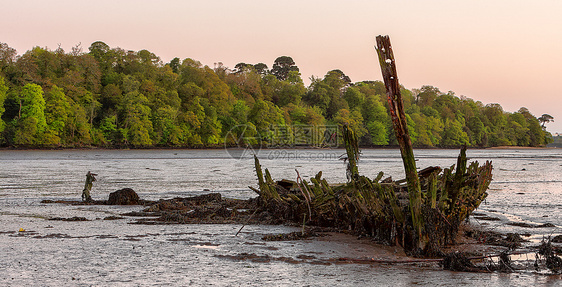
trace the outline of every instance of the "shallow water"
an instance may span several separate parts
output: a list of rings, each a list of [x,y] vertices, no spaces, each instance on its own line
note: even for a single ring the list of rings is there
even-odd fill
[[[0,151],[0,257],[0,285],[95,285],[99,286],[178,285],[254,286],[263,285],[347,285],[408,286],[413,284],[439,286],[458,285],[509,286],[557,285],[560,276],[535,275],[531,273],[505,274],[477,274],[442,271],[436,267],[343,264],[322,265],[310,263],[293,264],[274,260],[265,263],[229,260],[216,256],[243,253],[294,258],[303,254],[319,259],[325,259],[349,256],[349,247],[342,243],[319,243],[315,241],[263,242],[262,235],[294,231],[294,228],[279,226],[246,226],[239,236],[234,236],[240,227],[233,225],[164,225],[154,226],[127,224],[134,219],[102,220],[108,216],[141,209],[141,207],[101,206],[69,206],[39,203],[44,199],[79,199],[87,171],[99,174],[92,193],[93,199],[106,199],[109,193],[124,187],[133,188],[144,200],[196,195],[214,191],[229,197],[245,199],[256,196],[247,186],[256,186],[253,158],[247,154],[239,157],[241,150],[76,150],[54,151],[5,151]],[[472,220],[493,230],[526,233],[536,242],[544,236],[561,234],[562,149],[491,149],[487,150],[468,150],[469,160],[493,160],[494,170],[488,198],[477,211],[497,218],[501,221]],[[275,179],[295,179],[297,170],[304,179],[313,176],[319,171],[331,182],[345,182],[345,166],[338,158],[345,150],[262,150],[259,155],[262,167],[268,168]],[[364,149],[359,165],[360,173],[373,178],[380,170],[396,179],[403,178],[402,163],[398,149],[378,150]],[[417,166],[423,168],[432,164],[447,167],[456,163],[457,150],[416,150]],[[91,221],[79,222],[48,221],[49,217],[84,216]],[[509,222],[523,222],[535,225],[550,223],[556,227],[540,228],[512,227]]]

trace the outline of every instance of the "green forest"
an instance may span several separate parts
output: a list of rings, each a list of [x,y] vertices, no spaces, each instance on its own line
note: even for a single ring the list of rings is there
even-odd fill
[[[388,111],[384,83],[377,81],[354,82],[340,70],[328,71],[323,78],[311,77],[309,86],[305,86],[297,65],[290,56],[281,56],[274,60],[270,69],[265,63],[252,64],[241,62],[231,69],[218,62],[212,68],[190,58],[183,59],[175,58],[166,64],[155,54],[147,50],[135,51],[113,48],[99,41],[90,45],[87,52],[79,44],[66,53],[61,47],[54,50],[37,46],[21,55],[6,43],[0,43],[0,145],[6,147],[126,147],[135,148],[158,147],[179,147],[196,148],[237,145],[236,139],[243,138],[259,140],[265,143],[290,143],[298,127],[317,127],[347,125],[357,134],[362,146],[390,146],[397,145]],[[524,106],[514,113],[505,112],[499,104],[487,104],[448,92],[441,92],[437,87],[424,86],[419,89],[401,89],[412,143],[417,147],[457,147],[463,145],[476,147],[511,146],[543,146],[553,140],[544,125],[553,119],[547,113],[537,118]],[[323,139],[312,139],[311,144],[316,144]]]

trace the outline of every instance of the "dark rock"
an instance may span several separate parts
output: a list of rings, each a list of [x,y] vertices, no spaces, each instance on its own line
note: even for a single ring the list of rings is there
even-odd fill
[[[125,189],[118,190],[112,193],[110,193],[109,198],[107,204],[112,205],[139,205],[141,204],[140,199],[138,195],[133,189],[129,188],[123,188]]]

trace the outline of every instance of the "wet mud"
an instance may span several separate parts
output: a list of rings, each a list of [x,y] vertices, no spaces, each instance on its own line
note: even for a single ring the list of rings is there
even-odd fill
[[[42,204],[37,212],[42,217],[14,214],[3,217],[8,224],[0,233],[8,261],[0,277],[1,284],[33,284],[39,277],[45,285],[95,285],[101,282],[110,285],[174,284],[227,286],[232,285],[262,286],[270,284],[293,285],[390,285],[394,282],[421,285],[431,284],[437,280],[444,286],[478,282],[484,284],[492,278],[509,285],[509,282],[526,282],[532,285],[538,282],[548,282],[558,277],[546,267],[548,258],[541,255],[536,271],[534,249],[522,246],[512,253],[531,252],[523,260],[515,255],[507,255],[503,263],[499,260],[501,252],[510,249],[502,245],[490,245],[494,237],[505,241],[517,241],[517,236],[498,233],[480,234],[470,228],[462,229],[456,244],[443,251],[448,255],[458,251],[469,259],[470,264],[454,263],[444,264],[444,258],[420,259],[407,256],[401,247],[378,244],[369,238],[356,236],[347,230],[322,229],[309,226],[298,226],[253,224],[249,221],[251,206],[244,206],[238,201],[212,195],[160,200],[151,205],[126,206],[92,205],[84,206],[68,204]],[[83,216],[87,221],[59,220],[48,220],[56,217],[70,219]],[[23,220],[28,221],[29,230],[17,231],[16,227],[22,224]],[[231,213],[227,216],[217,211],[224,208],[235,210],[241,214]],[[189,215],[196,207],[214,212],[198,212],[199,216]],[[548,266],[556,266],[556,257],[549,257]],[[496,274],[520,274],[516,277],[501,277]],[[559,256],[553,242],[551,255]],[[256,211],[255,218],[268,218]],[[446,270],[463,271],[461,276]],[[123,218],[114,220],[104,220],[111,216]],[[178,213],[180,217],[169,217],[169,213]],[[115,213],[109,216],[99,216],[108,212]]]
[[[255,184],[254,172],[249,162],[209,159],[213,151],[176,151],[179,155],[139,151],[107,155],[100,151],[58,153],[37,159],[36,152],[20,160],[20,154],[8,163],[11,169],[3,174],[3,192],[0,201],[0,249],[4,253],[0,265],[0,286],[149,286],[163,285],[206,286],[449,286],[558,286],[562,277],[549,269],[546,265],[556,268],[562,241],[562,232],[558,210],[561,205],[559,193],[562,183],[557,179],[561,171],[559,154],[542,156],[545,151],[493,152],[474,150],[471,157],[485,160],[492,156],[497,165],[516,170],[527,168],[524,178],[520,172],[496,170],[489,197],[463,226],[455,246],[447,246],[443,253],[462,252],[474,266],[491,266],[489,272],[456,272],[444,270],[441,257],[419,262],[405,255],[400,247],[377,244],[370,239],[350,234],[346,231],[322,230],[315,233],[324,235],[292,240],[267,241],[263,238],[290,238],[292,234],[302,234],[302,224],[270,225],[248,219],[255,210],[215,202],[216,206],[234,209],[242,216],[226,217],[219,212],[199,213],[206,216],[191,219],[185,214],[194,208],[145,211],[152,206],[171,199],[170,204],[191,204],[182,198],[205,194],[205,189],[220,192],[225,197],[247,199],[255,195],[247,186]],[[341,163],[268,161],[268,165],[282,178],[292,178],[296,165],[303,176],[314,176],[318,170],[326,170],[326,177],[345,182],[345,175],[340,175]],[[370,175],[384,169],[397,178],[402,172],[395,151],[366,150],[362,171]],[[96,170],[101,166],[106,170],[92,191],[95,201],[86,203],[74,200],[82,189],[82,170]],[[140,205],[107,205],[107,195],[116,188],[130,187],[140,191]],[[457,153],[439,150],[421,150],[420,165],[436,164],[449,167]],[[552,235],[550,247],[535,257],[541,249],[542,239]],[[165,214],[181,214],[178,218],[191,224],[181,224]],[[82,216],[86,221],[48,220],[54,218],[69,219]],[[514,251],[509,246],[519,238],[524,239]],[[223,178],[215,182],[216,174],[209,171],[219,169]],[[253,218],[268,218],[257,211]],[[547,223],[557,225],[539,227]],[[305,226],[305,233],[313,229]]]
[[[453,271],[472,272],[517,272],[528,269],[529,261],[526,265],[511,260],[511,255],[536,253],[536,258],[542,255],[545,259],[541,266],[558,275],[562,269],[562,260],[559,256],[561,249],[556,246],[552,246],[552,242],[562,242],[561,236],[537,246],[522,246],[531,241],[524,238],[530,234],[504,233],[482,229],[470,224],[463,224],[455,244],[447,246],[432,258],[421,259],[408,257],[395,246],[393,256],[381,251],[387,246],[375,242],[373,238],[365,238],[348,230],[310,226],[298,226],[294,222],[281,219],[260,208],[255,198],[246,200],[224,198],[220,193],[209,193],[190,197],[180,197],[156,201],[145,201],[138,199],[138,204],[144,206],[142,210],[123,213],[117,216],[108,216],[102,220],[118,220],[133,218],[127,223],[135,225],[214,224],[242,225],[235,236],[239,234],[246,225],[281,225],[298,227],[300,231],[262,235],[261,240],[265,242],[281,241],[328,240],[354,245],[358,244],[353,240],[362,240],[362,244],[368,244],[372,254],[378,254],[377,258],[373,257],[368,258],[360,254],[342,257],[319,258],[315,255],[300,254],[296,256],[276,256],[246,252],[230,254],[216,254],[215,257],[224,260],[259,263],[282,262],[292,264],[328,265],[335,264],[414,264],[431,266]],[[59,238],[72,239],[80,238],[117,239],[128,241],[141,241],[142,238],[159,236],[161,234],[128,235],[124,236],[106,235],[74,236],[58,233],[38,235],[34,232],[22,232],[10,236],[27,236],[37,239]],[[215,242],[199,242],[188,239],[166,239],[171,242],[182,242],[204,248],[215,248],[222,244]],[[59,217],[49,218],[54,221],[89,221],[84,217],[75,216],[66,218]],[[537,225],[509,222],[507,225],[529,228],[552,227],[547,224]],[[483,221],[497,221],[502,219],[478,213],[473,217]],[[266,243],[245,242],[246,245],[260,246]],[[69,205],[81,205],[76,202],[53,202]],[[267,246],[263,250],[276,251],[278,247]],[[539,271],[539,261],[536,259],[533,265]],[[97,201],[98,204],[108,205],[109,201]],[[190,233],[178,233],[175,235],[185,235]]]

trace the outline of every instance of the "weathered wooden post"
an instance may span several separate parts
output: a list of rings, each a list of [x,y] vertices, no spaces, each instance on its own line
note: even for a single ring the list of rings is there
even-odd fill
[[[422,233],[421,235],[423,221],[421,215],[421,189],[415,162],[411,140],[410,138],[401,95],[400,86],[397,75],[396,66],[392,48],[389,37],[380,35],[376,37],[377,46],[376,49],[378,54],[381,70],[386,89],[388,103],[391,116],[396,137],[399,144],[405,170],[405,173],[408,185],[410,208],[413,224],[418,238],[414,242],[418,247],[422,247]]]
[[[342,129],[346,150],[348,164],[347,167],[347,176],[349,181],[356,181],[359,177],[357,162],[359,158],[359,153],[358,140],[356,135],[353,131],[349,129],[347,125],[343,125]]]

